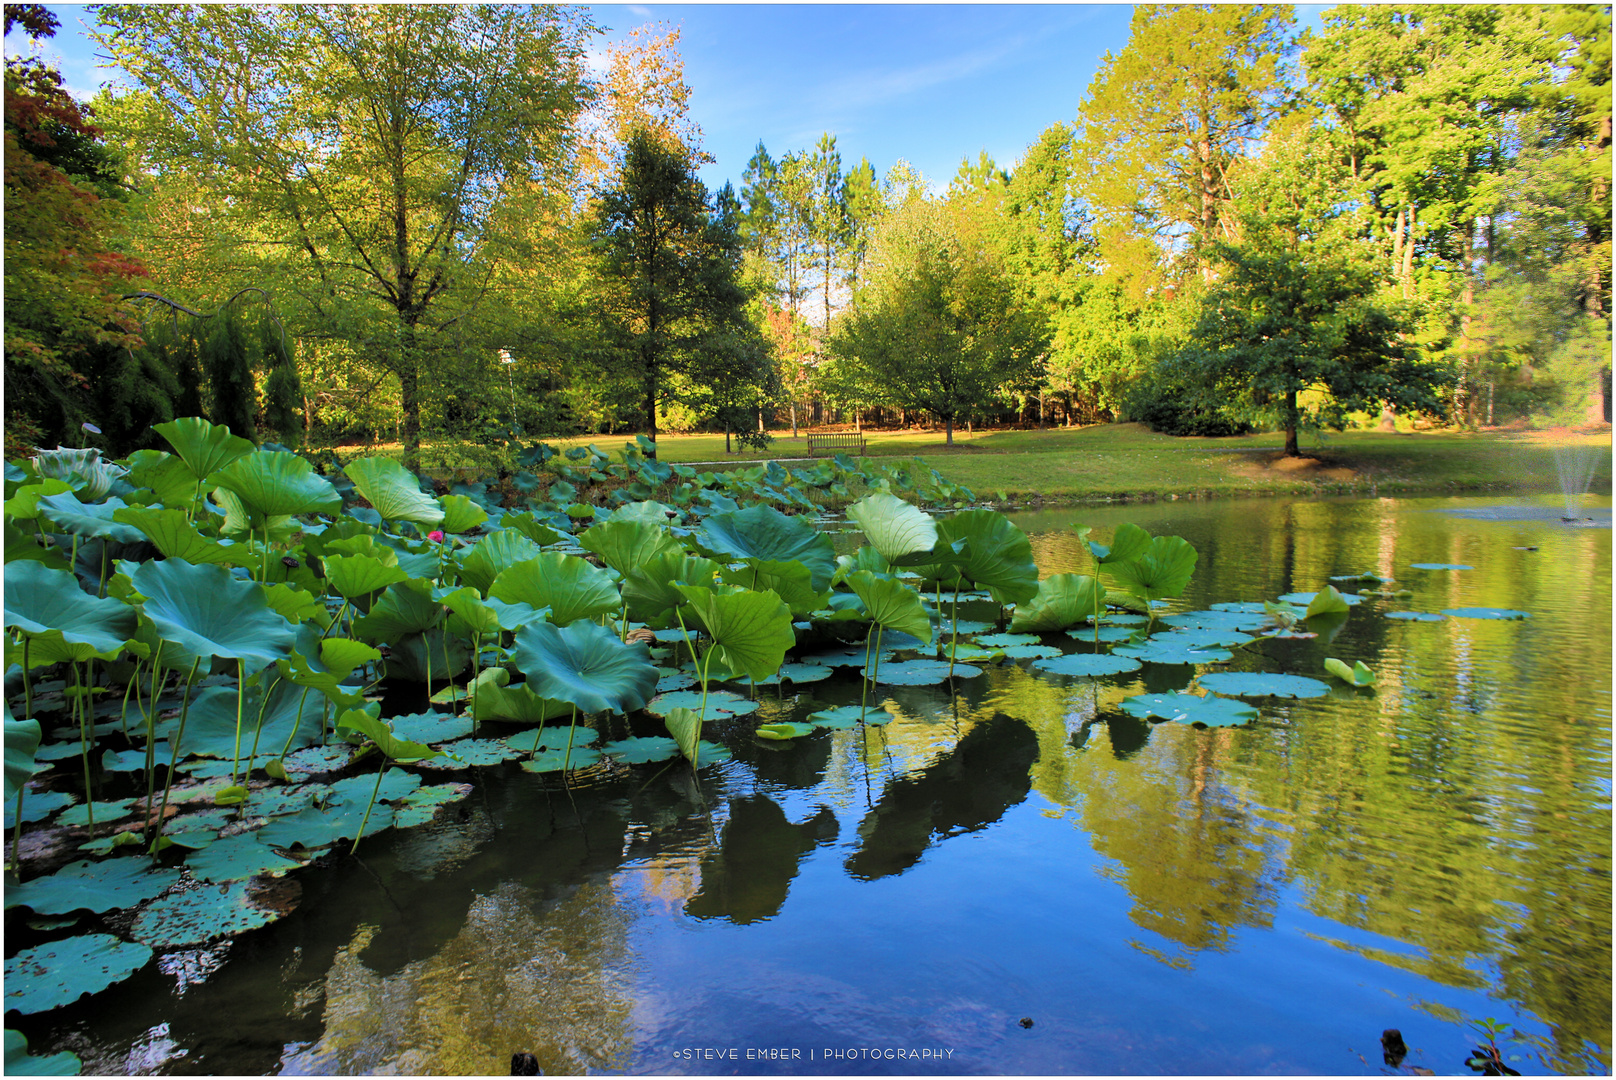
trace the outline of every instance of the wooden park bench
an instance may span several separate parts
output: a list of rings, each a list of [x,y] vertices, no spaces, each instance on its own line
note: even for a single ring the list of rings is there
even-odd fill
[[[839,433],[808,434],[806,439],[809,456],[817,456],[821,454],[832,455],[843,452],[850,452],[856,455],[864,455],[866,451],[866,440],[860,432],[843,432]]]

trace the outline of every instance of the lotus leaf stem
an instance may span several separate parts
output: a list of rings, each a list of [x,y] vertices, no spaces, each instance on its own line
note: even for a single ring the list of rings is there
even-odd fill
[[[350,855],[355,854],[376,801],[382,779],[391,764],[384,753],[381,766],[378,771],[377,778],[371,797],[350,851]]]
[[[171,744],[171,759],[165,779],[165,786],[162,804],[155,823],[156,834],[153,839],[150,853],[154,855],[158,852],[157,844],[161,840],[163,824],[171,790],[176,772],[179,753],[188,716],[188,712],[192,689],[201,658],[197,657],[193,661],[192,667],[187,677],[185,693],[182,703],[179,728]],[[148,800],[147,811],[149,815],[150,804]]]
[[[263,697],[258,712],[255,729],[255,735],[250,753],[246,775],[250,776],[261,736],[264,719],[270,700],[271,693],[281,680],[278,674],[275,680],[264,690]],[[294,738],[301,724],[301,700],[299,710],[295,715],[292,724],[292,737]]]
[[[458,701],[456,693],[456,688],[451,670],[451,666],[448,645],[448,630],[446,625],[440,633],[445,671],[449,689],[452,714],[458,715]]]
[[[245,686],[244,661],[238,657],[238,685],[236,721],[231,778],[232,786],[236,783],[239,766],[239,754],[244,706]]]
[[[29,660],[29,651],[32,639],[31,635],[24,634],[22,642],[22,659],[25,707],[25,719],[33,719],[32,697],[32,681]]]
[[[81,738],[81,755],[84,773],[86,802],[89,835],[92,840],[95,836],[94,803],[94,792],[92,788],[89,751],[90,747],[90,734],[87,723],[87,695],[83,692],[85,688],[83,670],[77,662],[70,663],[80,692],[73,700]]]

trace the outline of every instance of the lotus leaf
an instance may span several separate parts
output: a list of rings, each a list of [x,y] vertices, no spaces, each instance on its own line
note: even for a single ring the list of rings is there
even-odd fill
[[[678,744],[673,739],[663,736],[648,736],[625,739],[600,746],[600,753],[624,764],[640,764],[664,761],[678,755],[680,751]]]
[[[547,607],[551,609],[550,621],[561,627],[582,619],[591,619],[617,610],[621,606],[617,588],[609,574],[580,558],[556,552],[543,552],[539,556],[503,569],[490,587],[489,596],[510,603],[526,603],[535,608]]]
[[[354,620],[353,631],[358,637],[395,644],[408,635],[422,633],[438,626],[444,619],[443,607],[434,597],[431,582],[421,578],[412,578],[390,585],[366,615]]]
[[[19,520],[35,520],[41,515],[37,504],[41,497],[57,495],[71,491],[71,485],[62,480],[50,479],[37,483],[29,484],[20,488],[12,497],[5,500],[3,510],[8,517]]]
[[[1036,645],[1019,645],[1003,648],[1002,653],[1004,657],[1017,660],[1053,658],[1062,655],[1062,650],[1056,646]]]
[[[4,789],[2,798],[8,806],[14,802],[18,793],[28,782],[35,770],[35,758],[42,735],[41,727],[37,720],[15,720],[10,718],[10,711],[7,705],[4,723]]]
[[[1021,604],[1034,599],[1038,593],[1038,572],[1026,534],[999,511],[986,509],[964,511],[938,521],[939,547],[951,548],[963,541],[965,546],[958,548],[959,576],[973,586],[986,589],[994,600],[1001,605]],[[951,578],[943,573],[942,579],[946,584]]]
[[[500,740],[484,739],[464,739],[442,745],[444,757],[427,760],[420,763],[421,767],[436,769],[461,769],[477,766],[493,765],[519,756],[521,752],[513,749]]]
[[[1101,654],[1075,653],[1055,659],[1033,661],[1032,670],[1059,675],[1087,677],[1094,677],[1118,674],[1137,670],[1142,666],[1139,660],[1130,657]]]
[[[471,733],[473,726],[471,717],[435,712],[424,712],[391,717],[388,722],[395,736],[415,742],[433,744],[461,738]]]
[[[426,745],[397,737],[388,725],[367,711],[359,709],[348,709],[338,718],[337,728],[357,731],[372,742],[383,755],[392,761],[411,762],[437,756],[440,752]],[[333,793],[341,801],[345,796],[346,789],[342,785],[361,778],[351,778],[333,785]],[[385,798],[378,794],[376,798]],[[420,783],[417,776],[415,782]]]
[[[1197,627],[1176,627],[1165,634],[1158,634],[1151,640],[1157,640],[1174,645],[1186,645],[1192,648],[1205,648],[1214,647],[1225,648],[1247,644],[1255,640],[1252,636],[1237,631]]]
[[[37,502],[38,512],[68,533],[88,537],[106,538],[121,543],[135,543],[144,540],[145,536],[138,528],[117,521],[114,515],[127,507],[122,499],[111,498],[101,502],[88,504],[80,502],[72,492],[40,497]]]
[[[1149,601],[1178,596],[1184,590],[1193,574],[1198,555],[1195,548],[1182,538],[1174,536],[1158,536],[1151,539],[1143,551],[1127,561],[1107,563],[1104,568],[1121,586],[1136,597]]]
[[[674,583],[708,586],[726,571],[722,564],[702,557],[667,553],[652,558],[627,573],[622,590],[623,600],[632,618],[654,626],[662,626],[672,621],[672,610],[686,602]]]
[[[1307,605],[1311,614],[1321,614],[1333,611],[1343,611],[1362,602],[1356,594],[1343,594],[1328,585],[1324,592],[1300,592],[1284,594],[1278,598],[1281,602],[1294,605]],[[1325,604],[1329,606],[1318,612],[1312,611],[1312,605],[1322,597],[1326,597]],[[1340,600],[1342,606],[1336,606],[1333,600],[1328,599],[1331,593]]]
[[[187,514],[182,510],[126,506],[115,511],[112,520],[133,527],[145,535],[165,558],[178,558],[193,564],[217,563],[248,566],[257,562],[255,550],[249,546],[225,543],[204,535],[191,523]]]
[[[864,670],[865,677],[875,677],[878,683],[886,685],[904,685],[913,686],[932,685],[946,681],[951,676],[958,679],[978,677],[981,673],[980,668],[967,664],[957,663],[952,665],[944,661],[928,659],[917,659],[900,663],[882,664],[878,671]]]
[[[1063,573],[1054,575],[1039,582],[1037,593],[1028,604],[1017,606],[1010,627],[1012,634],[1059,631],[1091,620],[1105,611],[1105,591],[1096,578],[1085,575]]]
[[[998,633],[981,636],[975,640],[978,645],[1000,647],[1038,644],[1040,639],[1037,633],[1028,633],[1013,632],[1009,633]]]
[[[801,657],[800,662],[832,667],[847,666],[862,666],[869,660],[874,659],[880,663],[885,663],[893,655],[891,650],[884,649],[878,654],[866,656],[866,645],[860,644],[848,648],[818,653]]]
[[[1324,662],[1325,670],[1351,685],[1360,687],[1374,685],[1375,677],[1372,671],[1359,660],[1351,668],[1344,662],[1335,658],[1326,658]]]
[[[317,783],[302,783],[295,786],[263,789],[250,795],[244,806],[244,814],[253,817],[280,817],[298,813],[312,805],[317,799],[322,801],[330,796],[330,785]],[[226,822],[221,819],[216,826],[222,828]],[[230,811],[214,811],[224,815]],[[174,831],[171,824],[165,831]]]
[[[661,522],[653,523],[641,520],[625,520],[619,512],[606,522],[594,525],[579,536],[578,542],[586,550],[600,556],[607,566],[626,577],[632,569],[658,556],[682,556],[687,554],[684,548],[668,534]]]
[[[262,843],[284,848],[300,846],[311,849],[358,836],[362,823],[367,836],[373,836],[391,826],[393,809],[384,803],[371,810],[368,823],[365,822],[369,792],[375,781],[368,775],[349,779],[363,780],[365,788],[364,796],[356,802],[349,802],[324,810],[310,808],[296,815],[278,818],[258,831],[257,835]],[[137,925],[136,937],[146,940],[140,933]],[[392,770],[395,775],[414,775]]]
[[[746,592],[724,595],[704,587],[680,585],[678,589],[686,598],[688,616],[712,638],[712,645],[703,660],[709,663],[715,661],[730,673],[764,679],[778,671],[786,652],[795,643],[790,610],[773,592]]]
[[[325,746],[312,746],[286,755],[281,761],[288,772],[296,773],[315,774],[334,772],[346,767],[353,758],[353,749],[345,745],[338,744]]]
[[[760,738],[772,741],[784,741],[810,734],[816,730],[815,725],[807,723],[793,722],[780,722],[761,725],[756,729],[754,734]]]
[[[705,711],[700,713],[701,719],[708,720],[748,714],[760,707],[757,702],[723,690],[717,690],[707,693]],[[651,713],[667,717],[676,709],[683,709],[695,716],[702,705],[702,695],[699,691],[691,690],[661,694],[651,700],[645,707]]]
[[[130,798],[87,804],[80,803],[72,806],[58,816],[55,823],[62,826],[79,827],[88,825],[92,816],[98,826],[123,819],[135,814],[134,799]]]
[[[278,854],[259,840],[256,833],[242,833],[215,841],[187,858],[186,864],[193,876],[202,881],[217,883],[241,881],[262,874],[277,876],[302,865],[298,860]]]
[[[702,723],[702,716],[691,709],[675,707],[669,710],[665,716],[665,723],[684,757],[694,765],[698,761]]]
[[[4,566],[4,625],[34,636],[57,630],[64,644],[84,646],[91,654],[114,654],[136,631],[135,613],[128,605],[112,598],[98,599],[84,592],[75,576],[65,571],[52,569],[34,561],[15,561]]]
[[[328,700],[343,707],[355,707],[364,701],[362,687],[344,684],[350,673],[326,670],[297,651],[287,660],[276,661],[277,670],[281,677],[299,686],[318,690]],[[332,639],[346,641],[350,639]]]
[[[421,777],[414,773],[399,769],[389,768],[381,778],[379,784],[375,773],[364,773],[331,783],[326,800],[327,807],[358,806],[362,808],[369,803],[374,791],[376,801],[384,803],[407,797],[421,785]]]
[[[1007,650],[980,647],[969,643],[946,646],[947,654],[951,661],[965,661],[971,663],[997,663],[1006,658]],[[1050,655],[1059,655],[1060,649],[1052,649]],[[1042,648],[1037,646],[1022,646],[1021,648]]]
[[[772,591],[784,601],[794,616],[805,616],[823,607],[832,595],[827,591],[813,590],[809,569],[800,562],[753,560],[747,565],[723,570],[720,581],[756,591]]]
[[[4,1071],[6,1075],[28,1075],[71,1076],[79,1074],[82,1068],[82,1061],[76,1054],[65,1051],[49,1056],[32,1056],[27,1053],[27,1038],[19,1031],[7,1029],[5,1033],[4,1056]]]
[[[1434,613],[1403,611],[1387,612],[1385,618],[1401,620],[1434,622],[1443,620],[1443,615]]]
[[[1144,643],[1136,645],[1119,645],[1113,651],[1113,655],[1128,657],[1147,662],[1163,664],[1202,664],[1224,662],[1233,657],[1226,649],[1199,647],[1189,640],[1175,641],[1176,633],[1155,636]]]
[[[1081,627],[1067,631],[1067,636],[1084,642],[1115,643],[1133,640],[1140,632],[1139,628],[1123,626],[1102,626],[1096,629]]]
[[[24,795],[21,820],[24,824],[46,819],[64,807],[76,805],[77,797],[68,792],[56,791],[35,792],[31,790]],[[5,800],[3,827],[8,828],[15,826],[16,797],[14,793]]]
[[[864,604],[872,620],[886,628],[913,635],[922,643],[929,643],[932,639],[931,621],[916,592],[896,579],[880,577],[868,570],[861,570],[849,576],[847,583]]]
[[[554,748],[546,748],[541,752],[523,760],[520,766],[526,771],[540,774],[585,768],[599,763],[602,756],[601,751],[591,747],[574,745],[569,751],[566,747]]]
[[[226,490],[238,498],[255,514],[267,519],[315,513],[334,515],[342,510],[341,497],[331,483],[315,473],[309,462],[292,452],[259,452],[239,458],[210,474],[206,482],[211,488]]]
[[[928,557],[939,540],[937,526],[932,517],[913,505],[885,492],[877,492],[853,504],[846,512],[847,518],[861,528],[870,545],[884,560],[893,565],[911,565],[929,561]]]
[[[710,515],[703,522],[695,537],[697,545],[711,555],[770,561],[797,561],[809,568],[811,587],[817,592],[828,588],[836,567],[835,552],[829,537],[814,527],[808,518],[787,516],[767,506],[754,506],[743,510]]]
[[[1281,674],[1226,672],[1200,676],[1199,682],[1202,687],[1213,692],[1249,697],[1275,697],[1308,698],[1324,696],[1330,690],[1327,684],[1311,678]]]
[[[1201,696],[1182,691],[1162,694],[1142,694],[1123,699],[1121,709],[1131,715],[1146,718],[1154,718],[1210,727],[1238,726],[1258,717],[1258,710],[1241,702],[1211,695]]]
[[[244,758],[257,735],[259,757],[278,756],[285,745],[300,748],[320,741],[324,708],[320,699],[306,694],[296,684],[286,680],[274,680],[265,705],[265,686],[260,680],[245,687],[240,704],[242,719],[240,749]],[[236,688],[212,685],[193,695],[181,752],[233,762],[236,758],[238,699]],[[257,722],[262,707],[262,723]]]
[[[1258,612],[1216,610],[1179,613],[1163,616],[1160,621],[1176,629],[1199,629],[1217,631],[1248,633],[1262,629],[1269,625],[1270,619],[1259,606]],[[1109,621],[1116,621],[1114,617]]]
[[[215,424],[198,417],[185,417],[170,422],[153,426],[153,430],[164,437],[196,480],[200,480],[246,455],[253,453],[255,448],[250,441],[233,434],[227,426]]]
[[[1475,567],[1464,564],[1438,563],[1416,563],[1411,565],[1411,569],[1430,570],[1470,570]]]
[[[784,663],[776,674],[762,680],[744,679],[736,680],[744,685],[778,685],[783,682],[804,683],[817,682],[829,678],[833,673],[833,669],[823,664],[799,663]],[[682,686],[662,685],[670,680],[665,679],[658,682],[658,691],[682,689]]]
[[[566,703],[550,700],[534,692],[525,683],[507,687],[510,672],[498,667],[484,670],[470,686],[470,695],[475,715],[480,719],[492,719],[536,723],[569,713],[573,707]]]
[[[50,875],[7,887],[5,891],[5,907],[25,906],[38,914],[65,914],[76,911],[105,912],[120,908],[130,908],[158,896],[181,879],[177,870],[154,869],[150,861],[143,858],[116,858],[99,861],[83,860],[68,864]]]
[[[443,807],[466,798],[474,791],[472,785],[462,782],[419,787],[400,801],[395,809],[394,828],[411,828],[430,823]]]
[[[656,689],[659,694],[670,691],[681,690],[696,685],[697,681],[693,675],[681,672],[663,676],[658,679]],[[773,685],[778,683],[780,677],[777,672],[777,676],[759,682],[758,685]],[[659,668],[659,672],[669,669]],[[786,667],[794,665],[784,665],[782,671]],[[751,680],[740,680],[747,683]]]
[[[134,585],[146,599],[140,607],[165,642],[165,661],[177,666],[191,660],[217,657],[238,659],[249,675],[289,655],[297,631],[286,619],[270,607],[264,587],[254,582],[238,580],[219,566],[197,566],[173,559],[143,564],[133,575]]]
[[[271,911],[252,904],[253,886],[250,881],[240,881],[213,888],[204,888],[167,897],[148,906],[135,920],[132,933],[136,940],[160,949],[170,949],[203,944],[222,937],[232,937],[263,926],[283,916],[286,911]],[[272,823],[271,829],[295,818]]]
[[[348,462],[343,471],[353,483],[355,490],[370,503],[384,521],[408,521],[424,527],[436,527],[444,520],[445,512],[438,500],[422,491],[419,479],[407,470],[396,460],[384,457],[367,457]]]
[[[645,643],[625,644],[607,629],[588,622],[576,622],[564,627],[538,622],[516,632],[512,657],[515,667],[525,675],[533,692],[550,700],[567,702],[586,714],[607,711],[622,713],[643,707],[655,688],[657,677],[656,668],[650,664]]]
[[[850,574],[862,570],[869,570],[878,574],[891,575],[895,568],[871,546],[861,546],[851,555],[842,555],[837,557],[837,569],[833,577],[833,585],[838,584]]]
[[[125,979],[145,966],[153,957],[153,950],[145,945],[128,943],[105,933],[76,936],[24,950],[5,962],[5,1008],[27,1015],[46,1011],[67,1005]]]
[[[489,519],[488,513],[467,496],[462,494],[452,494],[438,497],[438,502],[443,515],[438,524],[441,530],[448,534],[458,534],[465,533],[486,523]]]
[[[1531,617],[1529,612],[1519,610],[1484,607],[1466,607],[1464,608],[1442,609],[1441,613],[1447,617],[1495,620],[1524,620]]]
[[[502,530],[513,530],[540,546],[557,543],[565,538],[564,534],[539,521],[532,513],[506,514],[498,520]]]
[[[329,555],[323,560],[327,581],[338,594],[350,600],[365,596],[407,579],[409,575],[398,565],[397,554],[379,544],[377,554]]]
[[[1091,552],[1100,564],[1128,562],[1145,552],[1152,540],[1150,533],[1141,527],[1132,523],[1123,523],[1114,531],[1112,544],[1108,546],[1091,541],[1086,541]]]

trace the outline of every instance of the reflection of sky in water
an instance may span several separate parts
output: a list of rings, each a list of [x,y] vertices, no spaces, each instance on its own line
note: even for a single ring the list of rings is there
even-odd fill
[[[1045,573],[1091,569],[1073,521],[1104,542],[1121,520],[1189,538],[1202,554],[1182,609],[1320,589],[1330,575],[1375,570],[1415,596],[1361,604],[1333,636],[1237,648],[1228,668],[1322,676],[1322,658],[1364,659],[1380,678],[1373,692],[1337,686],[1316,701],[1259,702],[1261,717],[1244,728],[1203,730],[1122,715],[1123,697],[1184,688],[1195,669],[1165,664],[1102,680],[1044,680],[1020,665],[992,668],[951,697],[942,686],[884,687],[871,699],[893,722],[763,746],[749,728],[860,700],[848,673],[801,688],[760,688],[756,714],[708,727],[736,756],[693,782],[686,766],[591,771],[574,788],[486,769],[473,796],[424,828],[382,834],[352,859],[302,873],[303,909],[242,943],[175,998],[175,975],[147,975],[97,1001],[101,1061],[218,1072],[505,1073],[511,1052],[533,1051],[547,1072],[1341,1073],[1375,1069],[1378,1032],[1399,1026],[1415,1051],[1407,1063],[1455,1073],[1472,1043],[1465,1021],[1493,1015],[1522,1031],[1522,1071],[1608,1069],[1610,1034],[1610,531],[1458,515],[1481,499],[1163,503],[1020,515]],[[829,1048],[950,1048],[949,1058],[703,1062],[678,1056],[684,1049],[784,1047],[820,1053]],[[1510,606],[1533,613],[1526,622],[1385,620],[1381,611]],[[1412,571],[1413,562],[1470,563],[1472,571]]]

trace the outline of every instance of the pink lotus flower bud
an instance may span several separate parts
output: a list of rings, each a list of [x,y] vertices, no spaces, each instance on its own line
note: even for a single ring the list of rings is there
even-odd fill
[[[428,539],[434,542],[441,543],[445,540],[445,533],[440,530],[435,530],[428,533]]]

